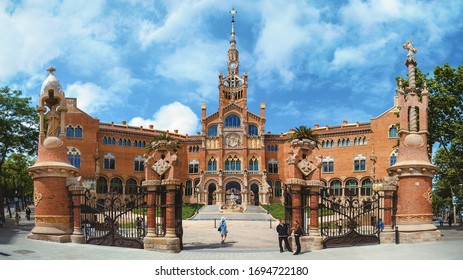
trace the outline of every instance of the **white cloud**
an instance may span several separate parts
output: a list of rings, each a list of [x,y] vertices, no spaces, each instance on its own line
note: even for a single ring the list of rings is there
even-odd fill
[[[173,131],[178,129],[179,133],[192,135],[196,133],[198,128],[199,119],[192,110],[188,107],[179,102],[175,102],[163,106],[154,114],[152,119],[145,119],[141,117],[136,117],[129,121],[128,125],[136,126],[140,126],[149,127],[149,125],[154,125],[156,129]]]
[[[107,108],[112,105],[120,105],[119,98],[117,95],[107,91],[101,87],[93,83],[87,83],[77,82],[70,85],[66,88],[65,93],[68,96],[77,98],[78,102],[78,107],[84,111],[89,114],[93,114],[98,112],[103,108]]]

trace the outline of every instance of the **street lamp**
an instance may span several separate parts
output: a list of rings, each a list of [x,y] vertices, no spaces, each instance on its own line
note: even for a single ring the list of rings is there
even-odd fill
[[[196,214],[198,214],[198,210],[199,198],[199,187],[195,187],[194,189],[196,198],[197,198],[196,209]]]
[[[273,196],[273,192],[272,187],[269,187],[268,190],[268,199],[267,210],[267,214],[269,214],[269,211],[270,201]]]

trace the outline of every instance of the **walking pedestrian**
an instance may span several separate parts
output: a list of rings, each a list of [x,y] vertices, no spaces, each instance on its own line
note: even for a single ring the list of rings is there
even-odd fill
[[[226,218],[224,217],[222,217],[218,229],[219,233],[220,231],[221,239],[221,244],[224,244],[227,236],[228,231],[227,229]]]
[[[384,223],[380,217],[378,224],[378,227],[380,230],[381,231],[385,230],[384,229]]]
[[[300,238],[302,235],[302,229],[300,225],[299,221],[294,221],[294,225],[292,229],[293,234],[294,234],[296,246],[296,252],[292,255],[296,255],[300,254],[301,250]]]
[[[276,229],[277,233],[278,231],[278,235],[279,243],[280,253],[283,253],[284,251],[282,242],[283,243],[284,241],[285,247],[289,252],[293,252],[292,251],[289,244],[288,237],[288,224],[285,223],[284,219],[280,219],[280,222]]]
[[[444,225],[444,220],[441,214],[438,218],[439,223],[441,227]]]
[[[454,217],[453,213],[450,213],[449,217],[448,215],[448,221],[449,227],[451,227],[454,219]]]
[[[26,215],[26,219],[29,221],[30,221],[31,211],[30,207],[28,205],[25,210]]]

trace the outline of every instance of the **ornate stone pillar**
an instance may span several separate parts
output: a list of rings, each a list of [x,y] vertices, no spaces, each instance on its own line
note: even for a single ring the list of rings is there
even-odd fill
[[[417,64],[413,55],[417,50],[412,46],[412,42],[410,40],[402,46],[409,52],[404,64],[408,67],[409,85],[404,89],[401,82],[397,90],[400,115],[399,147],[398,152],[397,163],[388,169],[390,176],[398,176],[398,193],[396,222],[400,233],[400,242],[415,242],[439,240],[441,235],[432,222],[432,179],[437,169],[429,160],[427,145],[428,130],[427,123],[428,91],[425,82],[419,97],[418,92],[420,91],[415,84],[415,68]]]
[[[178,143],[174,140],[163,140],[159,139],[153,141],[150,145],[152,148],[151,154],[147,155],[145,173],[146,180],[142,184],[148,188],[148,232],[144,239],[144,249],[149,250],[178,253],[181,249],[181,243],[180,238],[176,236],[176,200],[175,202],[177,188],[180,188],[181,181],[175,178],[179,177],[177,168],[178,162],[177,153]],[[165,225],[163,220],[158,221],[156,213],[157,207],[163,205],[165,200]],[[157,223],[161,223],[163,228],[165,228],[165,234],[162,235],[156,232],[157,227]]]
[[[71,194],[72,199],[73,203],[73,224],[74,228],[71,237],[71,241],[74,243],[81,243],[79,244],[85,243],[85,239],[82,232],[81,215],[81,201],[83,197],[85,188],[81,186],[81,177],[77,178],[71,176],[68,180],[68,189]]]
[[[67,177],[74,177],[78,176],[76,167],[70,165],[67,155],[64,135],[59,134],[59,129],[64,120],[64,113],[66,110],[66,101],[61,85],[53,73],[55,69],[51,67],[47,70],[51,73],[43,83],[39,98],[39,103],[37,110],[40,115],[40,128],[37,160],[33,166],[28,169],[29,173],[34,181],[35,226],[32,230],[28,238],[33,239],[45,240],[59,242],[70,242],[74,226],[72,221],[70,193],[66,184]],[[45,116],[48,121],[45,129]]]

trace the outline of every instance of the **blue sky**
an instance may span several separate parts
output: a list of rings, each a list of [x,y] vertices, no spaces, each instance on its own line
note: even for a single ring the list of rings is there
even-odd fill
[[[36,103],[42,82],[48,75],[47,68],[53,65],[67,97],[78,97],[78,107],[104,122],[120,123],[124,120],[133,125],[154,124],[157,129],[179,129],[180,133],[195,134],[200,128],[201,104],[206,102],[209,115],[218,109],[218,71],[226,72],[226,62],[231,29],[229,12],[233,6],[237,11],[235,27],[237,43],[240,54],[240,72],[249,72],[248,108],[258,114],[260,102],[266,102],[266,132],[279,133],[300,125],[338,125],[344,120],[365,122],[392,107],[396,86],[394,77],[407,74],[404,63],[407,53],[401,46],[410,38],[419,52],[415,56],[422,71],[431,73],[435,66],[448,62],[452,66],[463,64],[463,1],[409,1],[387,0],[370,1],[352,0],[348,1],[226,0],[141,1],[129,0],[18,1],[0,0],[0,85],[21,90]]]

